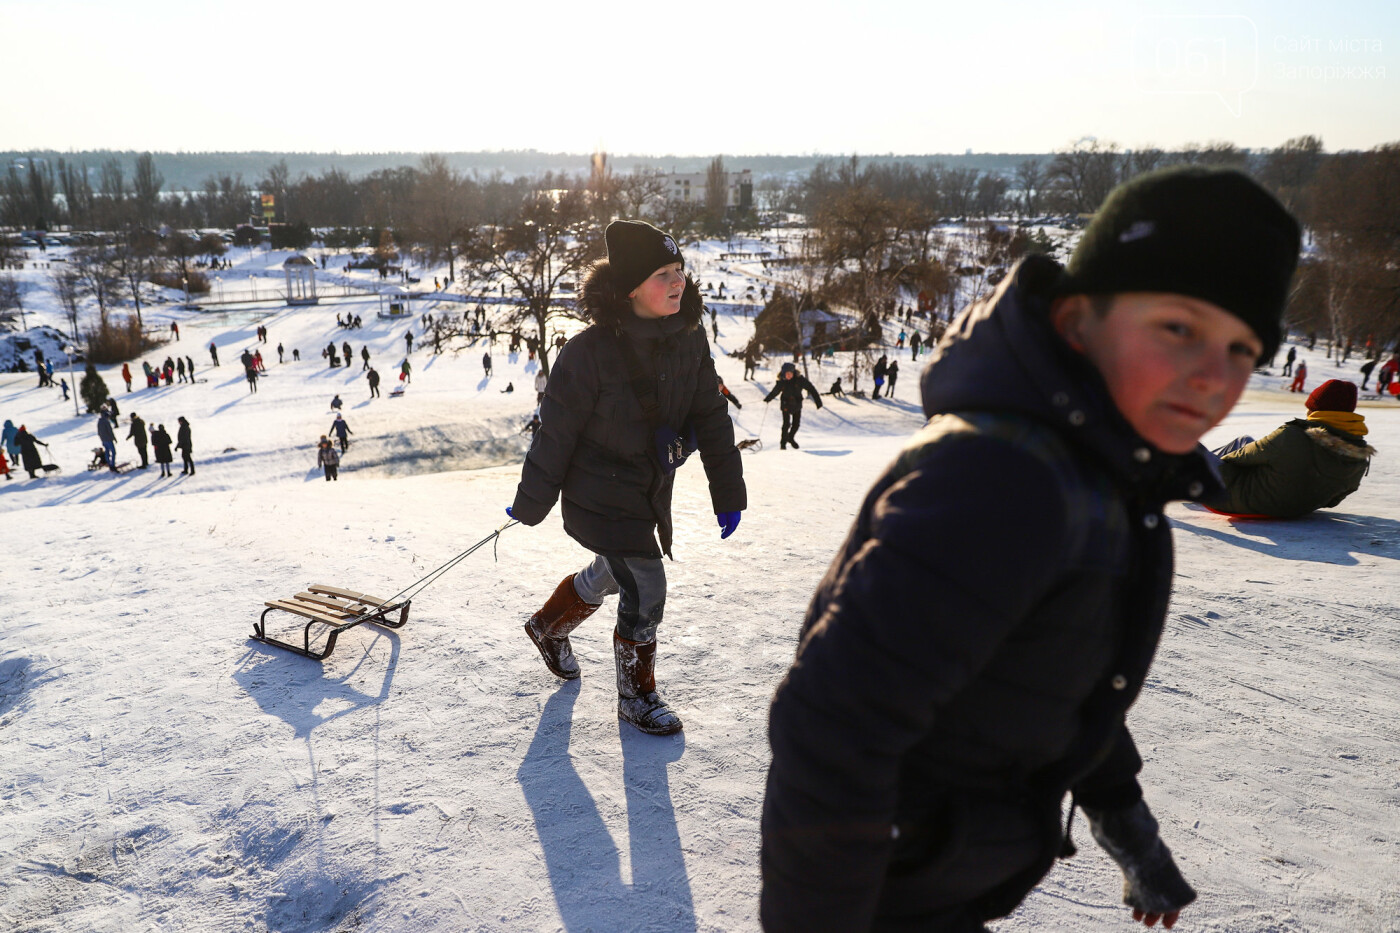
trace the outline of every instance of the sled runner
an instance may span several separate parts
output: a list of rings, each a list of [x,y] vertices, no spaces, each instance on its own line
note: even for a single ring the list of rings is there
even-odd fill
[[[392,390],[389,395],[390,398],[394,398],[403,397],[405,393],[405,385],[401,383]]]
[[[740,440],[736,442],[736,448],[742,451],[759,452],[762,448],[762,442],[760,438],[755,437]]]
[[[341,632],[366,622],[397,629],[406,624],[411,599],[394,602],[334,586],[314,585],[289,599],[267,601],[259,622],[255,624],[253,637],[258,640],[319,661],[330,655]],[[266,633],[266,617],[275,610],[289,613],[308,619],[303,630],[303,643],[298,645],[271,637]],[[312,629],[319,624],[330,626],[323,649],[318,652],[312,649]],[[397,622],[390,617],[396,610],[398,614]]]
[[[341,632],[366,622],[395,629],[401,628],[406,622],[411,601],[420,592],[462,561],[487,544],[498,539],[501,532],[518,523],[512,519],[475,544],[389,598],[385,599],[333,586],[313,585],[289,599],[267,601],[259,621],[254,624],[253,638],[260,641],[321,662],[331,654]],[[301,646],[268,636],[266,628],[267,615],[275,610],[290,613],[306,619]],[[326,636],[325,646],[319,651],[312,650],[312,628],[318,625],[330,626]],[[397,622],[390,616],[394,611],[398,613]]]

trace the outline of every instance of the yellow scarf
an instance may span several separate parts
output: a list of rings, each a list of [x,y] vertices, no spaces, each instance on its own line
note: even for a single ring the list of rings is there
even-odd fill
[[[1308,414],[1307,420],[1324,424],[1357,436],[1363,436],[1369,433],[1362,414],[1351,412],[1329,411],[1313,411]]]

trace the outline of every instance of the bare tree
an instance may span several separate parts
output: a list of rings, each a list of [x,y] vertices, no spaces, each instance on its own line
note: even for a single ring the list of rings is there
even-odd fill
[[[161,244],[161,252],[176,264],[182,279],[187,279],[189,275],[189,262],[200,253],[199,242],[187,233],[180,231],[172,231],[165,238]]]
[[[1330,277],[1338,280],[1336,292],[1329,296],[1341,306],[1338,321],[1350,337],[1378,337],[1380,347],[1400,342],[1400,143],[1389,143],[1366,152],[1341,153],[1328,157],[1317,172],[1311,210],[1318,248],[1328,262]]]
[[[46,161],[29,158],[23,167],[18,163],[10,163],[0,189],[0,222],[47,231],[56,218],[54,168]]]
[[[953,216],[963,218],[970,216],[973,211],[978,178],[981,173],[976,169],[954,169],[943,172],[942,186],[948,213]]]
[[[1055,153],[1047,172],[1047,180],[1054,183],[1064,197],[1070,210],[1080,214],[1094,213],[1119,180],[1118,163],[1118,143],[1104,142],[1092,137],[1086,137]]]
[[[585,188],[593,218],[597,223],[605,224],[615,216],[619,206],[619,182],[611,170],[606,152],[599,151],[592,154],[590,161],[590,171]]]
[[[508,329],[526,324],[535,332],[525,340],[537,351],[543,371],[549,373],[548,322],[556,316],[577,316],[574,312],[554,302],[562,281],[578,278],[586,265],[602,253],[601,237],[584,191],[572,190],[556,196],[542,191],[533,196],[509,224],[486,226],[469,246],[472,256],[485,274],[508,285],[522,297],[522,303],[510,306],[503,322]]]
[[[142,324],[141,286],[155,270],[155,258],[160,245],[157,236],[149,231],[129,227],[119,235],[113,248],[113,256],[116,267],[133,299],[138,325]]]
[[[147,228],[155,227],[160,201],[160,193],[165,179],[156,169],[152,153],[146,152],[139,156],[135,162],[132,180],[132,195],[131,202],[133,219],[137,224]]]
[[[52,271],[50,275],[56,294],[70,324],[73,342],[77,344],[79,340],[78,323],[79,303],[83,295],[83,286],[81,276],[73,269],[65,266]]]
[[[1167,165],[1168,153],[1161,149],[1150,145],[1125,153],[1125,162],[1122,174],[1124,181]]]
[[[258,182],[260,193],[273,195],[274,201],[275,220],[286,223],[292,216],[288,199],[292,187],[289,168],[284,158],[269,167],[265,176]]]
[[[88,178],[86,165],[75,164],[60,158],[58,171],[60,185],[69,221],[75,228],[86,229],[92,227],[94,193]]]
[[[797,195],[796,185],[785,182],[781,177],[767,175],[759,178],[755,185],[754,195],[757,208],[764,213],[780,211],[795,210],[797,206],[794,202]]]
[[[1324,158],[1322,140],[1315,136],[1308,135],[1290,139],[1277,149],[1271,150],[1264,156],[1259,179],[1272,190],[1289,210],[1297,215],[1307,216],[1310,206],[1309,202],[1310,188]]]
[[[1215,140],[1202,145],[1193,143],[1188,144],[1177,154],[1179,161],[1192,164],[1239,168],[1243,168],[1249,160],[1249,154],[1232,142]]]
[[[986,173],[979,178],[976,187],[975,199],[976,211],[980,217],[988,217],[1001,213],[1009,183],[1006,178],[998,174]]]
[[[847,263],[855,264],[853,280],[855,304],[865,326],[876,323],[881,307],[880,299],[886,290],[878,281],[885,275],[892,250],[901,238],[903,217],[900,207],[870,186],[859,185],[847,189],[827,199],[813,218],[822,259],[834,274]]]
[[[200,235],[195,245],[195,249],[198,255],[204,256],[207,262],[212,264],[213,260],[226,254],[228,250],[228,244],[219,233],[205,233]]]
[[[1040,160],[1036,158],[1029,158],[1019,164],[1016,171],[1016,183],[1019,194],[1019,202],[1024,217],[1031,218],[1035,217],[1040,213],[1039,208],[1041,189],[1044,177]]]
[[[252,194],[243,180],[241,174],[220,173],[208,176],[202,183],[199,201],[204,226],[233,228],[247,221],[252,208]]]
[[[663,200],[667,194],[665,177],[655,172],[635,168],[632,172],[615,178],[619,205],[626,217],[636,218],[644,215],[649,204]]]
[[[109,306],[119,297],[124,281],[114,248],[106,246],[92,246],[73,250],[69,257],[69,264],[72,270],[79,278],[81,290],[98,302],[99,316],[105,322]]]
[[[728,175],[725,168],[722,156],[715,156],[708,165],[706,175],[706,190],[705,205],[707,224],[711,230],[718,233],[726,228],[728,197]]]
[[[425,245],[434,261],[445,257],[449,265],[448,278],[455,280],[457,276],[456,264],[461,244],[467,239],[474,220],[472,214],[474,184],[465,180],[439,154],[428,154],[421,158],[413,191],[409,227],[414,240]]]
[[[8,316],[12,312],[18,312],[22,329],[27,331],[27,323],[24,317],[24,299],[31,287],[31,283],[26,280],[18,278],[8,272],[2,272],[0,276],[0,317]]]
[[[127,215],[127,202],[129,195],[126,184],[124,167],[118,158],[110,158],[100,166],[98,191],[94,205],[95,222],[102,228],[111,229],[123,226]]]

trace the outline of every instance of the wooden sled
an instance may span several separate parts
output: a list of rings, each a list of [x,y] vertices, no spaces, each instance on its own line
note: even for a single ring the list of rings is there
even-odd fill
[[[93,458],[87,466],[87,471],[96,471],[109,469],[109,465],[106,459],[105,452],[102,448],[93,448]],[[124,473],[129,472],[132,466],[130,462],[125,462],[116,465],[114,471],[118,473]]]
[[[313,585],[289,599],[267,601],[261,617],[254,627],[254,639],[321,662],[333,652],[339,633],[366,622],[396,629],[406,624],[411,599],[392,603],[380,598],[333,586]],[[309,620],[304,627],[302,646],[270,637],[266,631],[266,617],[274,610],[290,613]],[[330,626],[323,649],[318,652],[313,650],[311,631],[317,624]],[[397,622],[391,619],[390,614],[398,610]]]

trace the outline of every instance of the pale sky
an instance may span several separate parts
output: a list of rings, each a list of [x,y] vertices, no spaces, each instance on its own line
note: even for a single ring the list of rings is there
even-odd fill
[[[1321,136],[1328,151],[1400,141],[1400,2],[1255,2],[938,2],[903,0],[811,0],[685,3],[621,2],[268,2],[0,0],[0,65],[6,80],[0,98],[0,149],[50,149],[366,151],[461,151],[508,149],[635,154],[1046,152],[1088,135],[1135,147],[1226,140],[1254,149],[1307,133]]]

